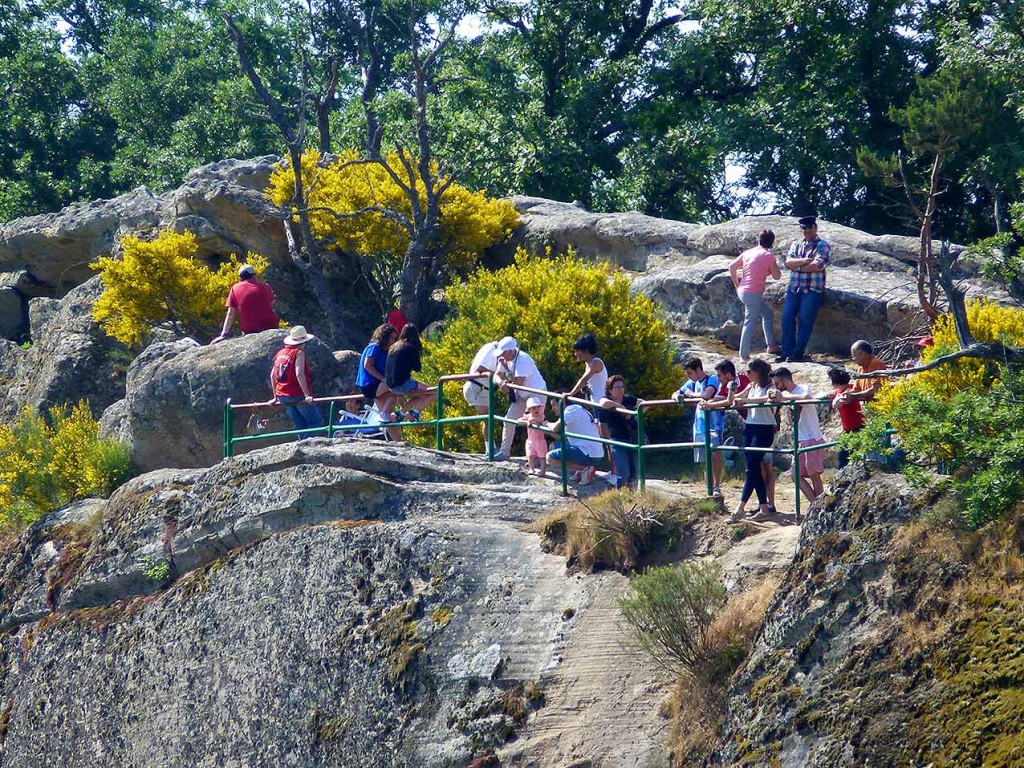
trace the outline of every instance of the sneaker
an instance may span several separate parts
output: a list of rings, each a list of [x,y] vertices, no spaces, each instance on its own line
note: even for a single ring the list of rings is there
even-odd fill
[[[712,490],[712,497],[717,498],[722,498],[723,495],[719,486],[714,486]]]
[[[750,517],[751,519],[758,522],[768,521],[773,517],[773,513],[769,510],[760,511],[760,510]]]
[[[780,354],[774,359],[774,363],[782,363],[789,362],[789,357],[784,354]]]
[[[594,478],[597,469],[593,466],[589,466],[581,471],[578,483],[579,485],[584,486],[590,484]]]
[[[581,477],[582,471],[572,471],[568,476],[567,480],[571,483],[579,483]]]
[[[746,517],[746,511],[744,510],[737,509],[730,515],[729,520],[730,523],[737,523],[743,521]]]
[[[500,461],[504,462],[509,460],[509,455],[501,451],[497,451],[499,452],[495,453],[492,460],[498,462],[496,461]]]

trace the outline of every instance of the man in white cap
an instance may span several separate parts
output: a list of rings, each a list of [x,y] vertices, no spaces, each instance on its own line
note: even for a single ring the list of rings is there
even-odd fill
[[[248,264],[243,264],[239,269],[239,282],[232,286],[226,301],[227,311],[221,334],[212,340],[210,344],[216,344],[229,336],[235,320],[238,317],[243,335],[279,328],[280,321],[273,308],[274,294],[268,283],[257,280],[255,268]]]
[[[488,378],[498,369],[498,355],[503,351],[502,344],[507,348],[514,348],[514,340],[510,337],[506,337],[500,341],[488,342],[481,346],[474,357],[468,372],[472,374],[484,374],[479,379],[467,380],[463,387],[463,395],[469,405],[480,415],[487,415],[489,407]],[[483,422],[483,432],[485,443],[485,451],[490,439],[487,433],[487,423]]]
[[[300,325],[292,328],[284,340],[284,346],[274,357],[271,374],[271,384],[274,395],[274,402],[283,404],[297,430],[314,429],[323,426],[322,416],[314,403],[309,364],[304,345],[316,338],[307,332],[305,327]],[[316,432],[305,432],[299,435],[299,439],[315,436]]]
[[[508,384],[515,384],[538,390],[546,390],[547,386],[534,361],[528,354],[519,349],[517,341],[511,337],[505,337],[498,342],[497,369],[494,374],[495,383],[509,394],[510,405],[505,417],[515,422],[522,418],[525,411],[529,393],[509,389]],[[516,430],[516,423],[503,423],[501,450],[493,458],[498,461],[506,461],[509,457]]]

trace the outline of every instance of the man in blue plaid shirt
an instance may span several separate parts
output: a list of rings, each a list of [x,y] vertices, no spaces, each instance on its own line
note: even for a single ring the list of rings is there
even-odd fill
[[[813,329],[814,322],[824,296],[826,277],[825,273],[831,256],[831,246],[818,236],[815,216],[805,216],[798,219],[803,235],[803,240],[792,244],[784,264],[791,273],[782,313],[782,353],[775,362],[797,362],[805,360],[805,350]]]

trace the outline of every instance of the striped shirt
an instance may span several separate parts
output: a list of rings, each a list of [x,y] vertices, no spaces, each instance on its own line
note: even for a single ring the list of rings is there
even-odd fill
[[[810,243],[801,241],[792,243],[787,258],[794,259],[812,258],[814,263],[822,267],[820,272],[805,272],[791,271],[788,292],[799,293],[815,292],[822,293],[825,288],[825,270],[829,263],[831,255],[831,246],[819,237],[815,237]]]

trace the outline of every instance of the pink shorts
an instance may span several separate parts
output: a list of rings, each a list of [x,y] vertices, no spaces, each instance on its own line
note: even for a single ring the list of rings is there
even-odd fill
[[[804,452],[799,454],[799,474],[805,477],[810,475],[823,473],[824,467],[824,463],[825,449]],[[802,448],[823,444],[827,441],[823,439],[814,438],[806,440],[799,440],[799,447]]]
[[[528,459],[533,458],[541,458],[545,457],[548,451],[547,441],[544,433],[536,429],[531,429],[527,428],[526,451],[526,455]]]

